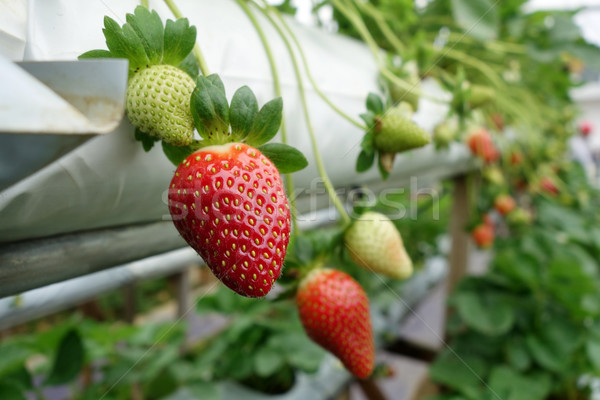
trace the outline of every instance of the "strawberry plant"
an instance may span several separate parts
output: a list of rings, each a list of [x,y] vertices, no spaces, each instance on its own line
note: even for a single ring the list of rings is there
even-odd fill
[[[585,183],[585,176],[580,169],[574,168],[561,174],[571,191],[585,191],[593,201],[564,205],[551,198],[535,197],[536,221],[509,237],[497,239],[494,245],[495,253],[490,270],[484,276],[465,278],[449,300],[458,313],[449,321],[450,342],[449,349],[443,352],[431,369],[433,379],[448,388],[452,395],[439,396],[435,399],[482,399],[497,395],[502,398],[553,399],[586,399],[590,388],[579,384],[581,377],[587,374],[600,376],[598,347],[600,342],[598,326],[600,314],[600,266],[597,261],[600,250],[597,234],[599,219],[595,210],[600,194]]]

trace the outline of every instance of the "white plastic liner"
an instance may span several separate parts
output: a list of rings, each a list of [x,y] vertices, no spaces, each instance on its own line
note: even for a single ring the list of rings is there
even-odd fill
[[[147,154],[133,138],[133,127],[125,120],[114,132],[90,139],[62,157],[0,192],[0,242],[4,242],[101,227],[153,221],[169,218],[165,200],[167,187],[175,168],[164,157],[158,145]],[[256,93],[260,105],[274,97],[270,69],[262,46],[250,22],[233,0],[178,0],[177,4],[198,30],[198,42],[204,53],[211,72],[219,73],[225,84],[229,99],[238,86],[247,85]],[[75,60],[78,55],[90,49],[106,48],[102,31],[104,14],[123,24],[126,12],[132,12],[139,3],[131,0],[124,1],[30,0],[28,4],[27,39],[24,55],[25,60]],[[377,70],[369,51],[362,43],[295,24],[290,20],[308,58],[312,73],[321,89],[340,107],[353,116],[365,111],[364,101],[368,93],[378,90],[376,83]],[[309,107],[327,169],[335,185],[350,185],[379,178],[375,168],[359,176],[353,170],[363,132],[335,114],[313,91],[305,78]],[[306,153],[310,166],[294,176],[298,188],[308,188],[317,176],[291,62],[282,42],[266,20],[259,17],[271,44],[281,76],[285,115],[291,144]],[[436,154],[431,147],[411,153],[396,160],[396,175],[414,174],[434,166],[446,174],[452,173],[453,164],[463,169],[468,154],[459,146],[446,153]],[[446,108],[423,100],[416,118],[425,129],[430,129],[445,116]],[[18,165],[21,154],[27,154],[33,145],[28,143],[11,151],[12,157],[0,159],[0,169],[5,168],[3,164]],[[158,11],[164,20],[173,17],[162,1],[150,1],[150,6]],[[423,86],[423,90],[439,94],[439,88],[432,83]],[[51,145],[46,151],[57,151]]]

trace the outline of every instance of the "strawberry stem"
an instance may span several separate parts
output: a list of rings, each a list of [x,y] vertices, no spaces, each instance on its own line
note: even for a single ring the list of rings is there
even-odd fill
[[[290,55],[292,63],[298,84],[298,88],[306,124],[308,130],[314,156],[318,172],[322,180],[328,195],[339,213],[344,225],[350,224],[351,220],[347,212],[338,197],[324,167],[321,155],[317,144],[316,137],[310,118],[301,72],[291,44],[283,31],[270,14],[266,12],[260,7],[258,7],[272,24],[279,34],[285,45]]]
[[[200,48],[196,42],[193,49],[193,53],[198,63],[201,72],[203,76],[207,76],[211,74],[210,73],[207,65],[203,55]],[[177,19],[185,17],[183,15],[177,6],[174,2],[174,0],[163,0],[173,14]]]
[[[279,76],[273,55],[270,47],[263,30],[262,29],[256,18],[247,5],[244,0],[235,0],[242,9],[250,20],[254,27],[261,41],[267,57],[273,77],[273,82],[275,94],[277,97],[281,97],[281,89]],[[285,174],[286,187],[291,208],[292,225],[296,236],[300,234],[299,227],[297,221],[297,212],[296,203],[294,195],[294,186],[292,174]],[[287,144],[287,131],[285,123],[285,118],[282,118],[281,125],[281,135],[282,143]]]
[[[265,5],[269,11],[276,15],[279,21],[286,31],[294,43],[299,53],[306,74],[314,90],[321,98],[324,101],[337,113],[348,121],[362,130],[368,130],[368,127],[347,114],[333,103],[319,88],[310,71],[305,54],[297,38],[285,20],[276,8],[275,8],[266,4]]]
[[[347,5],[341,0],[331,0],[331,2],[352,24],[357,30],[362,38],[368,46],[378,67],[380,73],[391,82],[405,90],[412,92],[419,96],[427,99],[433,102],[438,103],[445,104],[446,102],[426,94],[417,88],[416,85],[411,84],[400,78],[390,71],[381,57],[381,50],[361,18],[360,15],[352,3]]]

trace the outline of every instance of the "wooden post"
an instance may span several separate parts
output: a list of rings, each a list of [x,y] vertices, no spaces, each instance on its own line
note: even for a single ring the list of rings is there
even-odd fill
[[[469,214],[469,207],[467,175],[461,175],[454,178],[454,199],[450,221],[451,250],[449,256],[449,273],[447,283],[446,294],[449,295],[453,292],[457,284],[466,274],[468,258],[469,237],[465,229],[468,222]]]
[[[187,314],[190,308],[191,302],[190,297],[191,299],[190,291],[191,287],[190,282],[190,271],[188,267],[180,272],[172,276],[172,280],[176,295],[177,305],[177,318],[184,318]]]
[[[124,305],[124,317],[125,321],[129,323],[133,323],[135,317],[136,311],[136,305],[135,298],[136,286],[135,282],[131,282],[133,283],[128,284],[123,287]]]

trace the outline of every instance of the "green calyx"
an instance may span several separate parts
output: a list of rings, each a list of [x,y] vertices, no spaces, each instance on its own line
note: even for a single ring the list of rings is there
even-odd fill
[[[234,93],[230,104],[228,103],[223,83],[217,74],[212,74],[207,77],[199,76],[196,81],[196,86],[191,97],[191,111],[194,124],[202,140],[193,145],[194,149],[214,145],[218,145],[235,142],[241,142],[258,149],[273,162],[281,173],[291,173],[302,169],[307,166],[308,162],[302,153],[293,147],[278,143],[269,143],[276,135],[281,125],[283,104],[282,99],[278,97],[266,103],[259,109],[258,102],[255,95],[249,87],[243,86]]]
[[[392,168],[395,154],[427,145],[431,140],[430,135],[410,120],[413,113],[412,107],[407,102],[402,102],[395,106],[386,110],[380,97],[372,93],[367,98],[366,104],[368,112],[360,115],[369,128],[365,134],[361,143],[361,151],[358,157],[356,167],[357,172],[363,172],[370,169],[377,156],[379,170],[383,179],[386,179]]]
[[[105,37],[108,50],[95,50],[89,51],[79,56],[80,59],[99,58],[125,58],[129,60],[129,68],[130,76],[141,69],[156,65],[172,65],[191,72],[192,77],[198,74],[197,66],[194,70],[186,68],[186,64],[191,60],[185,60],[193,49],[196,39],[196,28],[189,25],[187,18],[181,18],[175,21],[167,20],[164,27],[160,17],[156,11],[151,11],[142,6],[137,6],[133,14],[127,14],[125,24],[121,26],[114,20],[107,16],[104,17],[104,26],[103,33]]]

